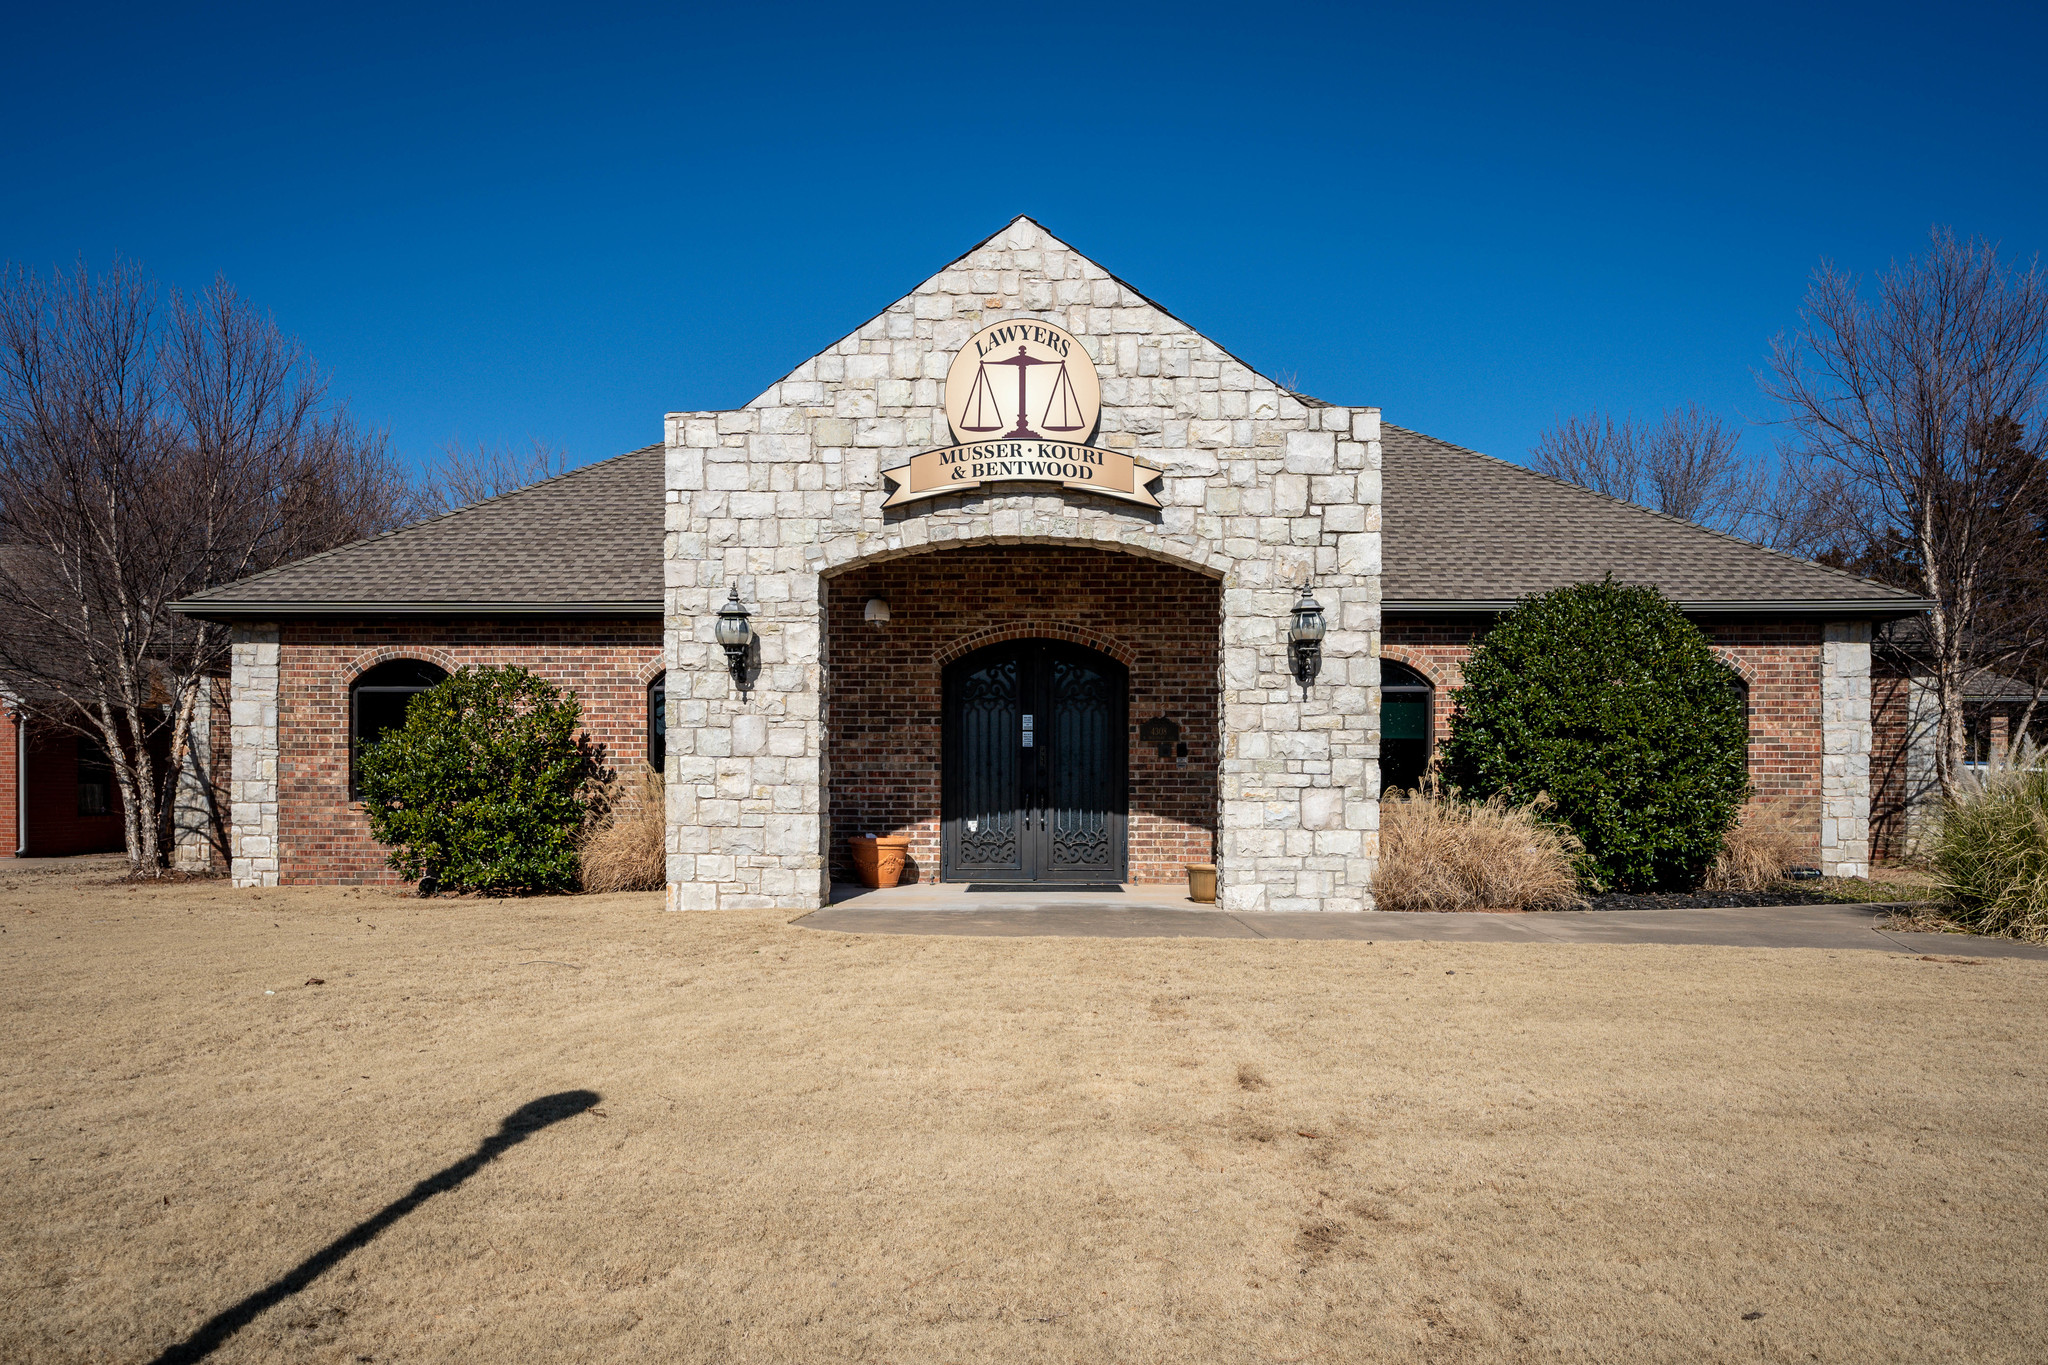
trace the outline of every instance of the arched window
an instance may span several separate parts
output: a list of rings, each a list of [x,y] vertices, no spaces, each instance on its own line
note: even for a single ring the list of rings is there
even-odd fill
[[[650,766],[657,772],[665,771],[666,723],[665,672],[657,674],[649,684],[647,691],[647,731],[648,739],[647,756]]]
[[[407,707],[412,697],[448,678],[446,670],[422,660],[398,659],[379,664],[360,675],[350,686],[350,758],[349,785],[351,798],[359,795],[358,757],[366,745],[404,724]]]
[[[1381,769],[1383,790],[1414,790],[1420,787],[1431,759],[1433,690],[1428,681],[1415,670],[1397,662],[1382,659]]]
[[[1745,730],[1745,758],[1746,766],[1754,738],[1754,713],[1749,684],[1739,671],[1730,664],[1729,668],[1730,686],[1742,707]]]

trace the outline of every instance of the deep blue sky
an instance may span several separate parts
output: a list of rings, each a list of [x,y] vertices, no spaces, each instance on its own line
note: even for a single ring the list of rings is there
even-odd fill
[[[270,5],[180,15],[177,7],[24,6],[11,12],[0,51],[0,256],[38,268],[127,254],[179,286],[224,274],[306,343],[359,413],[416,458],[450,438],[555,441],[586,460],[658,439],[663,411],[735,406],[1023,211],[1267,373],[1297,375],[1305,391],[1513,459],[1560,413],[1599,408],[1649,413],[1689,398],[1740,418],[1768,416],[1752,377],[1823,255],[1864,272],[1916,250],[1933,222],[1993,238],[2021,257],[2048,246],[2048,7],[1622,6],[1543,15],[1530,6],[727,6],[703,11]]]

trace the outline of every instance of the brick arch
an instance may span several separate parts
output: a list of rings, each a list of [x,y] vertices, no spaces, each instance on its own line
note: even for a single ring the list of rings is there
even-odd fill
[[[1753,688],[1755,684],[1754,665],[1743,657],[1736,648],[1716,645],[1711,647],[1716,657],[1731,667],[1741,678],[1746,688]]]
[[[448,651],[429,646],[410,645],[406,646],[384,646],[354,657],[344,669],[346,683],[351,685],[370,669],[385,662],[402,659],[430,662],[452,675],[463,665]]]
[[[1048,638],[1080,644],[1110,656],[1129,669],[1137,660],[1137,651],[1125,641],[1107,633],[1067,623],[1040,619],[1025,619],[976,629],[954,639],[933,652],[934,665],[943,666],[979,648],[1015,639]]]
[[[1402,664],[1421,674],[1438,693],[1454,693],[1462,683],[1462,678],[1452,682],[1443,677],[1444,669],[1431,661],[1425,652],[1398,645],[1383,645],[1379,656]]]
[[[861,538],[843,537],[824,544],[825,560],[818,572],[829,578],[850,570],[905,557],[995,545],[1014,546],[1052,546],[1110,551],[1161,561],[1213,579],[1227,578],[1237,563],[1229,556],[1192,540],[1168,536],[1129,540],[1130,526],[1120,523],[1099,523],[1085,520],[1073,525],[1073,534],[963,534],[912,545],[902,545],[861,553]]]
[[[643,688],[650,686],[655,679],[667,670],[668,665],[665,656],[658,654],[656,658],[641,667],[636,675],[637,682]]]

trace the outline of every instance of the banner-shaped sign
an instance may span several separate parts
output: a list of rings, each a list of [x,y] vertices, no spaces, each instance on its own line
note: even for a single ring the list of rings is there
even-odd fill
[[[898,485],[882,505],[889,507],[946,493],[972,491],[985,481],[1006,480],[1048,481],[1152,507],[1160,505],[1145,485],[1164,471],[1125,452],[1049,440],[979,442],[918,453],[905,464],[881,472]]]

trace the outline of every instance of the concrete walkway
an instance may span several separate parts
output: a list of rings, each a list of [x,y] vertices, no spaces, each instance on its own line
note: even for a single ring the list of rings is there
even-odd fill
[[[1896,932],[1878,927],[1891,906],[1825,905],[1725,909],[1477,914],[1369,912],[1362,914],[1232,914],[1189,901],[1173,887],[1139,885],[1061,888],[926,884],[883,891],[835,886],[832,905],[795,920],[799,927],[836,932],[981,936],[1160,937],[1624,944],[1671,944],[1890,951],[1899,953],[2048,960],[2048,947],[1974,936]]]

